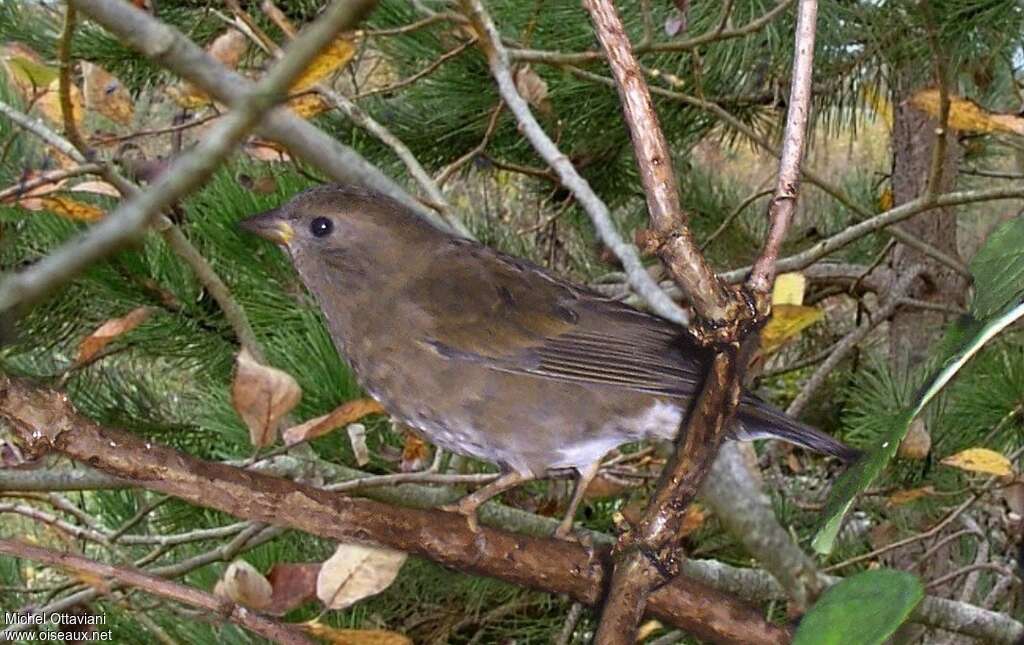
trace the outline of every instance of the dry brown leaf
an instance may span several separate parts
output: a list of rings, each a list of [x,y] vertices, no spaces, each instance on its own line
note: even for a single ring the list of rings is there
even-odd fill
[[[113,340],[137,327],[150,316],[151,310],[145,306],[134,309],[124,316],[106,321],[80,343],[76,362],[82,364],[94,357]]]
[[[798,336],[803,330],[824,318],[824,312],[819,308],[800,305],[790,305],[785,304],[773,306],[772,317],[766,325],[761,336],[761,350],[765,355],[776,351],[792,339]]]
[[[278,425],[281,419],[291,411],[301,398],[301,390],[295,379],[285,372],[272,367],[263,365],[256,361],[246,349],[242,349],[237,356],[236,371],[232,385],[232,404],[249,429],[251,443],[258,448],[265,447],[273,443],[277,436]]]
[[[207,52],[224,66],[230,69],[236,69],[248,47],[248,40],[242,32],[233,28],[229,28],[212,41],[207,47]]]
[[[528,65],[522,65],[515,69],[513,74],[516,88],[519,94],[531,105],[544,114],[550,114],[552,109],[548,94],[548,84]]]
[[[290,93],[297,93],[308,89],[336,71],[340,69],[350,61],[354,55],[356,50],[354,42],[349,38],[343,37],[336,40],[325,48],[308,66],[292,86]]]
[[[19,206],[34,211],[46,210],[63,217],[76,221],[93,222],[102,219],[105,214],[101,209],[93,205],[77,201],[63,196],[47,195],[48,196],[26,198],[18,201]]]
[[[971,448],[941,460],[942,464],[970,472],[983,473],[999,476],[1013,476],[1014,472],[1011,462],[1003,455],[993,450],[982,448]]]
[[[589,484],[584,494],[584,500],[588,500],[606,499],[620,496],[627,488],[621,481],[609,478],[600,473]]]
[[[214,593],[222,597],[226,597],[238,604],[251,609],[264,610],[270,606],[273,590],[268,580],[254,567],[249,563],[243,560],[235,560],[228,567],[215,588]]]
[[[89,112],[101,114],[112,121],[121,125],[130,125],[134,118],[134,106],[130,95],[122,82],[103,68],[87,61],[82,62],[85,109]]]
[[[272,162],[288,162],[291,158],[286,149],[279,144],[264,140],[253,138],[242,147],[246,154],[257,161]]]
[[[63,115],[60,103],[59,92],[59,80],[53,80],[38,100],[35,105],[41,114],[49,121],[55,125],[63,125]],[[73,82],[69,87],[69,92],[72,116],[75,126],[80,129],[84,125],[85,107],[81,90]]]
[[[950,128],[961,131],[986,133],[1003,132],[1024,135],[1024,118],[1011,114],[995,113],[987,110],[973,101],[955,96],[950,96],[950,102],[948,123]],[[940,110],[940,96],[937,89],[927,89],[918,92],[910,98],[910,103],[933,118],[938,118]]]
[[[635,638],[635,642],[640,643],[646,640],[650,636],[659,630],[663,629],[663,624],[659,621],[655,619],[651,619],[642,624],[637,630]]]
[[[899,506],[907,504],[920,499],[934,495],[936,490],[931,485],[922,487],[894,492],[888,497],[887,502],[889,506]]]
[[[19,194],[11,196],[4,200],[4,203],[16,203],[23,208],[34,211],[43,210],[43,206],[40,200],[35,198],[55,192],[63,187],[68,182],[67,178],[49,182],[24,191]],[[22,186],[44,174],[38,171],[30,170],[21,174],[19,181]],[[28,202],[28,204],[21,203]]]
[[[906,435],[901,442],[897,453],[900,458],[914,460],[922,460],[926,458],[930,452],[931,444],[931,438],[923,419],[918,417],[911,422]]]
[[[371,414],[380,413],[384,411],[380,404],[372,399],[364,398],[347,402],[326,415],[315,418],[287,429],[283,434],[283,438],[286,445],[292,445],[301,441],[305,441],[314,439]]]
[[[386,630],[367,630],[335,628],[315,620],[301,624],[307,633],[331,645],[413,645],[413,641],[408,637],[400,633]]]
[[[84,181],[73,186],[68,189],[69,192],[82,192],[105,195],[117,198],[121,196],[119,191],[113,185],[103,181]]]
[[[317,596],[325,606],[331,609],[344,609],[362,599],[376,594],[388,588],[396,578],[407,556],[404,552],[355,544],[339,544],[331,558],[324,562],[317,579]]]
[[[404,433],[404,440],[400,466],[401,472],[413,472],[422,470],[428,467],[431,461],[431,456],[432,452],[429,443],[425,441],[412,431],[406,430]]]
[[[1010,511],[1020,517],[1024,517],[1024,482],[1019,478],[1014,478],[1010,483],[1000,489],[1000,493],[1009,510]]]
[[[278,616],[283,615],[316,597],[316,580],[322,565],[318,563],[276,563],[268,573],[266,577],[273,590],[270,605],[265,609],[266,613]]]
[[[700,504],[692,503],[686,510],[680,530],[680,536],[684,537],[691,534],[701,528],[707,518],[708,514]]]

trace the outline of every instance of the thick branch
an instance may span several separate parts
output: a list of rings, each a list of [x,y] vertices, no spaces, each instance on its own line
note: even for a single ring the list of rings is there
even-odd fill
[[[485,527],[474,533],[461,518],[432,511],[394,507],[363,499],[356,499],[300,484],[194,458],[164,446],[149,443],[130,434],[100,427],[77,414],[64,395],[5,379],[0,382],[0,416],[8,420],[28,449],[37,455],[53,447],[68,456],[143,487],[244,518],[292,528],[341,541],[370,542],[420,555],[457,569],[555,593],[564,593],[591,606],[599,600],[606,569],[607,550],[589,550],[578,544],[509,533]],[[692,580],[681,579],[651,594],[650,613],[699,637],[712,641],[769,643],[787,639],[786,629],[766,623],[754,610]]]
[[[649,215],[655,237],[653,246],[674,279],[690,300],[698,314],[706,321],[722,322],[730,318],[731,295],[717,279],[700,251],[687,225],[686,216],[680,205],[677,181],[669,148],[657,118],[646,82],[635,58],[622,21],[610,0],[586,0],[584,4],[589,13],[613,74],[631,136],[648,206]]]
[[[211,615],[237,624],[265,638],[278,643],[301,645],[312,645],[313,641],[294,628],[268,618],[229,601],[220,599],[206,592],[169,581],[134,568],[112,566],[69,553],[63,553],[26,544],[13,540],[0,539],[0,552],[19,559],[31,560],[70,571],[83,576],[89,576],[103,580],[110,579],[160,597],[166,598],[208,611]]]

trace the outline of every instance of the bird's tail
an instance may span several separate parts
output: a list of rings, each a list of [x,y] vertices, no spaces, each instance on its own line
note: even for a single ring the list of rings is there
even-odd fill
[[[802,447],[818,453],[836,457],[846,463],[853,463],[862,453],[819,430],[789,417],[782,411],[761,400],[747,396],[738,412],[738,419],[740,423],[731,435],[738,440],[749,440],[769,438],[779,439]]]

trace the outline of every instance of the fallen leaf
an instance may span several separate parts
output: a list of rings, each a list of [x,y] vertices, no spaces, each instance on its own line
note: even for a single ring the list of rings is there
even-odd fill
[[[620,496],[627,488],[624,484],[617,480],[611,479],[599,473],[589,484],[584,494],[584,500],[608,499]]]
[[[360,423],[353,423],[348,425],[346,429],[356,461],[358,466],[364,466],[369,462],[370,458],[369,451],[366,442],[366,427]]]
[[[316,598],[316,581],[321,568],[321,563],[277,563],[271,568],[266,577],[273,590],[270,604],[265,610],[268,614],[280,616],[285,614],[307,602]]]
[[[983,448],[971,448],[941,460],[942,464],[970,472],[984,473],[999,476],[1012,476],[1014,472],[1011,462],[1003,455],[995,451]]]
[[[686,509],[679,533],[680,537],[684,537],[691,534],[701,528],[709,515],[700,504],[693,503]]]
[[[412,431],[406,430],[404,433],[404,440],[400,468],[401,472],[413,472],[423,470],[430,465],[432,452],[429,444]]]
[[[307,67],[292,86],[290,93],[297,93],[308,89],[336,71],[340,69],[350,61],[354,55],[356,50],[354,42],[350,39],[342,37],[336,40],[325,48]]]
[[[93,222],[102,219],[105,215],[104,211],[97,207],[92,205],[61,196],[47,195],[49,196],[26,198],[18,202],[19,206],[33,211],[46,210],[63,217],[76,221]]]
[[[237,356],[236,371],[232,385],[232,404],[250,431],[250,440],[255,447],[261,448],[273,443],[277,436],[278,425],[281,419],[291,411],[301,398],[301,390],[295,379],[286,372],[258,363],[246,349],[242,349]]]
[[[395,580],[407,556],[404,552],[355,544],[339,544],[331,558],[324,562],[317,579],[317,596],[325,606],[331,609],[345,609],[361,599],[377,594],[388,588]]]
[[[663,629],[663,624],[659,621],[655,619],[651,619],[642,624],[637,630],[635,637],[635,642],[640,643],[659,630]]]
[[[235,560],[228,567],[214,590],[215,595],[228,598],[238,604],[251,609],[263,610],[270,606],[273,590],[268,580],[254,567],[249,563],[243,560]]]
[[[24,208],[35,211],[44,209],[39,200],[30,201],[28,205],[22,204],[21,202],[52,193],[57,191],[67,183],[68,179],[63,179],[50,181],[10,196],[4,200],[4,203],[17,203]],[[24,171],[19,177],[18,184],[24,186],[29,182],[35,180],[44,175],[44,173],[32,170]]]
[[[25,104],[32,104],[41,94],[45,93],[52,82],[58,78],[59,72],[57,68],[46,65],[35,51],[21,43],[12,42],[4,45],[0,52],[0,59],[11,84]]]
[[[950,96],[948,124],[950,128],[961,131],[987,133],[1003,132],[1024,135],[1024,118],[1011,114],[990,112],[973,101],[955,96]],[[933,118],[938,118],[940,111],[940,97],[938,89],[927,89],[918,92],[909,99],[912,105],[925,112]]]
[[[82,65],[85,108],[88,112],[101,114],[112,121],[121,125],[130,125],[134,118],[134,106],[130,94],[121,81],[100,66],[83,60]]]
[[[257,161],[272,162],[288,162],[291,158],[289,154],[285,148],[279,144],[272,142],[253,138],[242,146],[246,154]]]
[[[878,204],[879,210],[883,212],[890,210],[894,207],[894,195],[891,186],[885,186],[881,192],[878,199]]]
[[[314,439],[371,414],[385,412],[380,404],[372,399],[364,398],[347,402],[326,415],[314,418],[285,430],[283,436],[285,444],[289,446],[299,442]]]
[[[276,192],[278,188],[277,179],[272,175],[264,175],[256,178],[244,173],[240,173],[237,177],[239,184],[246,189],[258,194],[272,194]]]
[[[773,286],[772,301],[772,306],[783,305],[802,305],[806,289],[807,278],[801,273],[797,272],[781,273],[777,276]]]
[[[207,53],[213,57],[224,66],[230,69],[236,69],[248,47],[248,40],[242,32],[233,28],[229,28],[212,41],[206,48]]]
[[[549,114],[552,110],[548,95],[548,84],[528,65],[522,65],[515,69],[513,75],[516,88],[519,94],[530,104],[544,114]]]
[[[151,310],[144,306],[133,310],[124,316],[106,321],[80,343],[76,360],[79,365],[93,358],[113,340],[137,327],[150,316]]]
[[[1024,482],[1019,478],[1014,478],[1014,480],[1000,489],[1000,493],[1007,506],[1010,511],[1020,517],[1024,517]]]
[[[413,645],[413,641],[409,637],[396,632],[384,630],[369,630],[336,628],[322,623],[314,619],[306,623],[301,623],[304,630],[311,635],[326,642],[330,645]]]
[[[912,421],[905,436],[901,442],[897,452],[898,456],[904,459],[917,460],[922,460],[926,458],[930,452],[932,441],[924,421],[922,418],[918,417]]]
[[[789,341],[799,335],[803,330],[824,318],[824,313],[820,308],[795,305],[782,304],[773,306],[771,318],[765,326],[761,335],[761,351],[765,354],[769,354],[778,350]]]

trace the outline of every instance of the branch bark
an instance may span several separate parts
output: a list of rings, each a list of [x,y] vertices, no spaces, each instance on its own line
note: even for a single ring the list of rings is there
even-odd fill
[[[0,416],[8,421],[29,452],[38,456],[52,449],[142,487],[248,519],[292,528],[340,541],[370,542],[420,555],[457,569],[555,593],[564,593],[591,606],[598,602],[607,570],[607,549],[591,549],[564,541],[514,534],[485,527],[474,533],[465,523],[440,512],[390,506],[364,499],[356,499],[225,465],[200,460],[167,447],[150,443],[126,432],[102,428],[77,414],[64,394],[0,377]],[[766,623],[756,610],[691,579],[682,578],[652,593],[649,609],[658,618],[713,642],[778,643],[788,639],[788,629]]]

